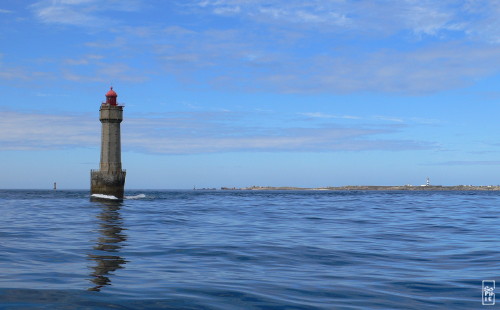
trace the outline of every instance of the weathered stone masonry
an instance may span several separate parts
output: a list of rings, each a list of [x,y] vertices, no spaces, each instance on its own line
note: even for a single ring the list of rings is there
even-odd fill
[[[117,104],[117,95],[112,88],[106,94],[106,102],[101,104],[100,111],[100,120],[102,124],[101,139],[101,146],[100,169],[91,171],[91,194],[99,194],[112,195],[118,198],[123,198],[124,194],[124,188],[126,171],[122,170],[121,157],[121,147],[120,124],[123,119],[123,106]]]

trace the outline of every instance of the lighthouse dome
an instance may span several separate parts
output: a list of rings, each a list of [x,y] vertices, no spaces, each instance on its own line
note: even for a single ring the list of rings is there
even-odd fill
[[[117,97],[117,93],[113,90],[113,87],[110,87],[110,89],[106,94],[105,96],[108,97]]]
[[[111,106],[116,106],[117,104],[117,94],[113,89],[113,87],[110,87],[110,89],[106,94],[106,104],[113,105]]]

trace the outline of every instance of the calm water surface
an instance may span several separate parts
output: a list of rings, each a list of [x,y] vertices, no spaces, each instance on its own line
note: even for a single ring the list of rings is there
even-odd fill
[[[499,218],[500,192],[396,192],[254,191],[129,191],[124,201],[91,201],[87,191],[0,191],[0,309],[317,309],[481,309],[481,280],[500,280]]]

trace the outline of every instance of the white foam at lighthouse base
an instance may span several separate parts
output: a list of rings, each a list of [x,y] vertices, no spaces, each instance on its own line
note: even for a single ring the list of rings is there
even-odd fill
[[[96,198],[103,199],[118,200],[118,198],[112,195],[96,194],[92,194],[91,196]]]
[[[112,195],[98,194],[92,194],[91,196],[95,198],[104,199],[117,200],[120,199]],[[146,198],[146,195],[144,194],[137,194],[139,195],[131,196],[125,196],[125,199],[139,199]]]
[[[126,199],[137,199],[146,198],[146,195],[144,194],[137,194],[139,195],[131,196],[125,196]]]

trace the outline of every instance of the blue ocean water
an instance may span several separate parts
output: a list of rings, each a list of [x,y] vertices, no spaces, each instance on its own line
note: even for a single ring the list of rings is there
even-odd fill
[[[500,192],[490,192],[268,191],[129,191],[124,201],[92,201],[87,191],[48,191],[2,190],[0,194],[0,309],[395,309],[476,309],[481,308],[482,280],[500,280],[500,255],[498,240]]]

